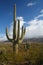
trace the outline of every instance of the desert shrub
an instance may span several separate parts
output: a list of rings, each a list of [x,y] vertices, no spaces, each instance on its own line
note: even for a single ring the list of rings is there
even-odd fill
[[[27,41],[24,48],[26,51],[29,50],[29,46],[30,46],[28,42]]]
[[[42,65],[43,64],[43,44],[40,44],[38,43],[36,44],[36,43],[33,43],[29,45],[29,49],[25,51],[24,45],[23,44],[22,45],[20,44],[20,46],[19,46],[19,51],[17,56],[15,55],[15,58],[13,59],[13,53],[12,52],[13,50],[12,50],[12,47],[10,47],[10,45],[8,46],[6,45],[6,47],[2,47],[0,48],[0,62],[3,61],[3,63],[7,63],[7,61],[6,61],[8,59],[9,62],[13,62],[14,61],[15,63],[19,63],[19,62],[25,62],[25,61],[28,61],[29,62],[29,65]],[[6,51],[8,51],[6,52]],[[4,58],[5,57],[5,58]],[[6,58],[7,58],[7,59]],[[5,59],[6,59],[6,60]],[[4,60],[4,61],[3,61]]]
[[[2,62],[6,56],[6,49],[3,47],[1,47],[0,50],[0,62]]]
[[[15,60],[13,61],[19,62],[23,62],[28,61],[30,65],[42,65],[43,63],[43,44],[33,44],[33,43],[28,47],[30,48],[26,51],[22,49],[26,49],[24,48],[20,49],[23,51],[19,51],[19,55],[15,57]]]
[[[39,65],[43,64],[43,45],[41,44],[31,44],[30,49],[29,47],[28,57],[27,57],[30,62],[35,65]]]

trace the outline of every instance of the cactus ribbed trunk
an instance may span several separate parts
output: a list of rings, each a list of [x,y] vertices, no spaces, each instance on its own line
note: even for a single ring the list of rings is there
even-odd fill
[[[14,10],[14,19],[13,30],[13,39],[17,38],[16,37],[16,5],[15,3]]]
[[[13,43],[13,53],[18,54],[18,44],[22,42],[23,40],[23,38],[25,34],[25,28],[22,26],[21,38],[20,35],[20,20],[18,20],[18,27],[16,25],[16,3],[14,6],[14,17],[13,21],[14,19],[13,28],[13,39],[9,38],[8,32],[8,28],[6,28],[6,35],[9,41]],[[17,27],[17,31],[16,28],[16,26]]]
[[[14,54],[18,54],[18,44],[16,42],[16,45],[14,41],[13,43],[13,52]]]
[[[18,44],[16,44],[15,47],[15,53],[18,54]]]

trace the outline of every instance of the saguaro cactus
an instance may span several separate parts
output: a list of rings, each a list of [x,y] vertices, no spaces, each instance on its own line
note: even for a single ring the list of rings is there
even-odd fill
[[[14,5],[14,24],[13,24],[13,39],[9,38],[9,35],[8,35],[8,28],[6,28],[6,35],[9,41],[13,43],[13,52],[15,52],[16,54],[18,54],[18,44],[21,43],[23,41],[23,38],[25,34],[25,28],[22,26],[22,32],[21,32],[21,37],[20,37],[20,20],[18,20],[18,26],[16,26],[16,4]],[[18,29],[16,30],[16,29]],[[17,27],[17,28],[16,28]]]

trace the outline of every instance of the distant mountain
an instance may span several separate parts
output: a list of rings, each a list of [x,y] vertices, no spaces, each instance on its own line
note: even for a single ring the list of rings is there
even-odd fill
[[[23,41],[23,43],[30,42],[34,43],[41,42],[43,43],[43,37],[41,38],[25,38]],[[11,42],[7,40],[5,41],[0,41],[2,43],[9,43],[7,44],[11,43]]]
[[[29,39],[24,39],[23,42],[43,42],[43,38],[27,38]]]

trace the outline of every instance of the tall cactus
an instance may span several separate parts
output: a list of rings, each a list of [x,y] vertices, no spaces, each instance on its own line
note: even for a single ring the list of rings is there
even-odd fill
[[[18,27],[16,26],[16,4],[14,5],[14,24],[13,24],[13,39],[9,38],[9,35],[8,35],[8,28],[6,28],[6,35],[8,40],[13,43],[13,52],[15,52],[16,54],[18,54],[18,44],[22,42],[25,34],[25,28],[22,26],[22,32],[21,32],[21,37],[20,37],[20,20],[18,20]],[[17,27],[17,28],[16,27]],[[17,29],[17,30],[16,30]]]

